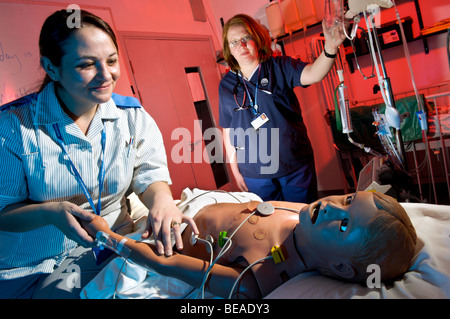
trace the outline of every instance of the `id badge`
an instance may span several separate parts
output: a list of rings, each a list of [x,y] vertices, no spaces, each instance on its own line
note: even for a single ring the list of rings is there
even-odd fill
[[[265,113],[262,113],[262,114],[255,118],[251,123],[255,130],[257,130],[267,122],[269,121],[269,119]]]

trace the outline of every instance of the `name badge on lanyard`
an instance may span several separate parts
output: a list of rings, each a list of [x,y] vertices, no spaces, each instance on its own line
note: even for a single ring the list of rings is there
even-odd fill
[[[100,215],[101,209],[101,194],[103,190],[104,178],[105,178],[104,157],[105,148],[106,140],[106,135],[105,128],[103,128],[102,133],[101,143],[102,149],[102,158],[98,180],[99,180],[99,196],[97,206],[95,206],[94,202],[90,193],[82,178],[70,157],[63,138],[59,128],[57,124],[54,124],[53,127],[55,131],[58,141],[63,151],[67,157],[76,179],[83,192],[95,214]]]
[[[254,128],[254,129],[258,131],[260,127],[264,125],[265,123],[269,121],[269,120],[268,116],[264,113],[260,114],[259,109],[257,104],[258,88],[259,82],[259,78],[261,67],[261,65],[259,65],[258,70],[258,77],[256,82],[255,93],[255,99],[254,103],[248,91],[248,89],[244,79],[243,80],[245,88],[246,91],[250,98],[250,104],[252,108],[252,111],[255,117],[251,122],[251,124]]]
[[[102,133],[101,141],[102,151],[102,158],[98,180],[99,180],[99,194],[97,206],[95,206],[94,202],[90,193],[81,176],[75,166],[70,157],[63,138],[61,133],[57,124],[53,125],[59,143],[63,151],[66,155],[68,159],[77,181],[95,214],[100,215],[102,207],[101,202],[101,194],[103,190],[103,187],[105,175],[104,160],[104,156],[106,141],[106,135],[105,128],[103,128]],[[92,248],[95,259],[97,265],[99,265],[109,258],[114,252],[110,250],[103,250],[100,246],[96,246]]]
[[[262,113],[253,120],[252,119],[251,125],[255,128],[253,129],[257,130],[263,125],[267,122],[269,121],[269,119],[265,113]]]

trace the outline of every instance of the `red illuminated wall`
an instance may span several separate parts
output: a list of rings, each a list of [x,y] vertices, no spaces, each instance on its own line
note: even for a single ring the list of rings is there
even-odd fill
[[[320,190],[328,190],[339,189],[343,182],[341,171],[333,145],[333,139],[329,127],[324,120],[324,113],[326,109],[321,88],[317,83],[306,89],[297,90],[308,130],[316,156],[316,162]],[[448,84],[450,80],[450,75],[446,49],[446,33],[427,38],[429,53],[425,54],[424,44],[423,40],[415,40],[408,45],[410,51],[412,64],[417,87],[426,94],[443,89],[442,85]],[[387,75],[391,78],[394,94],[413,95],[413,88],[410,73],[402,45],[384,50],[383,51]],[[351,74],[346,66],[345,80],[348,87],[352,105],[371,105],[382,101],[380,93],[373,94],[373,86],[378,83],[377,78],[366,80],[357,72],[355,64],[355,72]],[[293,35],[292,39],[288,37],[283,41],[286,54],[292,56],[299,56],[304,61],[311,52],[310,44],[313,38],[319,36],[321,32],[321,25],[309,29],[305,38],[303,32]],[[439,0],[428,2],[420,0],[424,26],[430,26],[442,19],[447,18],[450,11],[450,3],[445,0]],[[420,34],[420,30],[415,6],[413,1],[396,1],[401,18],[409,16],[413,19],[413,34],[416,39]],[[396,20],[394,9],[382,9],[381,18],[381,24]],[[371,68],[370,57],[366,55],[361,57],[359,61],[365,74],[370,74]]]

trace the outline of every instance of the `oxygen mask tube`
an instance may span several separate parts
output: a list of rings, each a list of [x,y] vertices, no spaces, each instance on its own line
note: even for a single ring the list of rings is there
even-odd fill
[[[379,69],[378,64],[376,64],[375,68],[380,88],[380,92],[385,103],[386,107],[385,113],[387,122],[390,126],[395,128],[396,130],[400,130],[401,118],[398,110],[393,107],[393,103],[390,90],[391,90],[389,81],[387,78],[383,67],[383,73],[382,75]],[[369,41],[370,45],[369,50],[372,56],[374,61],[377,61],[376,52],[378,52],[380,63],[383,63],[383,61],[377,39],[373,39],[372,30],[376,34],[376,28],[373,22],[375,11],[371,10],[367,16],[366,11],[363,12],[366,22],[369,37]],[[377,46],[377,49],[375,49],[374,42]]]
[[[394,108],[391,100],[390,89],[390,84],[386,77],[382,77],[378,68],[375,64],[376,58],[372,37],[370,32],[371,28],[368,23],[368,18],[365,11],[363,12],[366,22],[367,28],[368,28],[371,56],[373,64],[376,68],[382,97],[386,104],[386,119],[390,126],[394,127],[395,129],[400,130],[401,117],[397,109]],[[361,18],[357,14],[353,19],[353,26],[349,36],[344,23],[344,10],[341,0],[325,0],[325,15],[326,27],[332,32],[342,27],[347,38],[351,41],[355,38]],[[337,89],[339,96],[340,113],[342,126],[342,132],[347,134],[350,142],[355,145],[361,148],[365,148],[364,145],[354,142],[349,134],[353,131],[352,128],[348,102],[345,98],[344,91],[345,87],[343,81],[343,70],[337,70],[340,82],[340,83]],[[371,9],[369,18],[372,19],[374,11]],[[372,75],[368,77],[364,76],[365,79],[371,78],[374,75],[372,71]],[[372,152],[370,149],[365,152]]]
[[[349,36],[344,26],[344,32],[347,38],[351,43],[356,64],[359,71],[365,80],[375,77],[375,70],[379,82],[381,95],[386,105],[386,111],[384,115],[379,114],[378,111],[373,112],[374,118],[375,119],[374,124],[377,128],[377,133],[383,146],[392,159],[401,166],[398,153],[389,138],[391,137],[390,126],[397,128],[400,128],[400,117],[398,111],[391,106],[389,91],[389,84],[387,80],[381,76],[381,74],[377,64],[377,57],[375,53],[371,31],[374,27],[370,25],[368,19],[373,19],[373,14],[377,11],[367,8],[367,10],[362,12],[366,22],[367,29],[367,33],[361,28],[368,47],[372,64],[372,71],[370,76],[366,76],[362,71],[357,58],[353,41],[356,35],[361,19],[361,14],[356,15],[353,19],[353,27]],[[360,148],[378,157],[382,157],[381,154],[366,147],[362,144],[354,142],[348,132],[347,134],[350,142]],[[337,90],[340,88],[341,93],[344,89],[342,71],[338,71],[338,73],[341,83]],[[339,101],[341,110],[344,106],[348,109],[348,105],[342,101]],[[343,118],[342,121],[350,121],[349,114],[347,119]],[[369,16],[367,16],[366,11],[369,11]],[[339,122],[338,129],[341,124]]]
[[[353,127],[351,117],[349,102],[345,95],[345,89],[347,88],[344,83],[343,70],[337,70],[338,75],[340,83],[336,89],[335,92],[336,116],[336,123],[338,128],[342,133],[347,134],[347,138],[350,143],[365,151],[366,152],[378,157],[382,157],[382,155],[368,147],[363,144],[355,142],[350,135],[353,131]],[[339,110],[337,109],[337,105],[339,105]],[[336,96],[337,92],[337,98]]]

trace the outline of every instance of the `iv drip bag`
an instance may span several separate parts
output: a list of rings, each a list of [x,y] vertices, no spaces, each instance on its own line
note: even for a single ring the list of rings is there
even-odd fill
[[[341,1],[342,0],[325,0],[325,17],[326,27],[330,30],[334,29],[337,27],[341,26],[343,23],[343,7]]]

